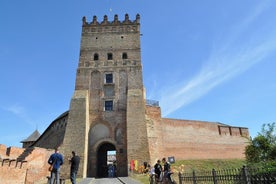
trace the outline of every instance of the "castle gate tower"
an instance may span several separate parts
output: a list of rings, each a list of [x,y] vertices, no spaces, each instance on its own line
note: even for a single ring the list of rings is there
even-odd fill
[[[107,152],[116,152],[117,176],[128,176],[129,164],[131,160],[137,160],[142,166],[142,161],[149,161],[149,154],[146,125],[145,120],[145,105],[140,46],[140,17],[138,13],[134,21],[130,21],[127,13],[123,21],[118,20],[118,16],[114,15],[114,20],[109,21],[107,16],[99,23],[95,15],[90,23],[83,16],[82,23],[82,31],[79,62],[76,77],[75,91],[71,100],[68,120],[63,143],[61,149],[67,159],[74,149],[81,158],[79,175],[85,177],[107,177]]]

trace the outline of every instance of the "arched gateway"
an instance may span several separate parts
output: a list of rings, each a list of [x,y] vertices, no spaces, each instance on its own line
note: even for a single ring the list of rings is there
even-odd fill
[[[116,166],[116,163],[108,163],[108,152],[116,152],[115,146],[113,144],[109,143],[104,143],[100,145],[97,150],[97,156],[96,158],[97,162],[96,167],[97,165],[96,171],[97,169],[97,173],[96,177],[108,177],[108,175],[110,171],[108,170],[109,168],[109,164],[112,165]],[[116,154],[115,155],[116,157]]]

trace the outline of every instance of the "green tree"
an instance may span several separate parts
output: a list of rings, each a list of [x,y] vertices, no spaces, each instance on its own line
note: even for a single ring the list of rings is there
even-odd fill
[[[254,138],[250,140],[250,144],[246,147],[245,152],[245,154],[247,162],[252,164],[257,163],[264,163],[266,164],[271,163],[275,163],[276,157],[276,140],[275,129],[276,131],[275,123],[271,123],[273,124],[264,124],[263,123],[261,132]]]

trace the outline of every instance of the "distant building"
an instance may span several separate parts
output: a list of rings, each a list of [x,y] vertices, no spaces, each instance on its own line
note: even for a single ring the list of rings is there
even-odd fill
[[[23,148],[27,148],[33,144],[40,136],[40,132],[39,134],[38,130],[35,130],[29,137],[21,141],[22,145]]]

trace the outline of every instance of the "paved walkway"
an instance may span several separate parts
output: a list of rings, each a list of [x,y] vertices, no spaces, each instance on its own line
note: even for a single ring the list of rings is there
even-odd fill
[[[77,183],[80,184],[89,184],[93,182],[94,178],[85,178],[79,182]]]
[[[92,178],[85,178],[77,184],[141,184],[141,183],[129,177],[120,177],[118,178],[102,178],[98,179]]]

